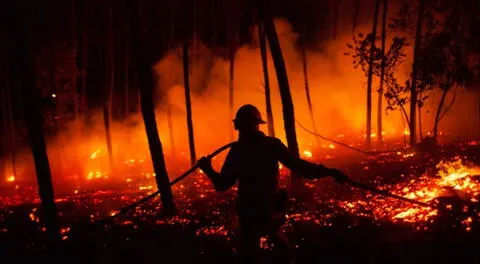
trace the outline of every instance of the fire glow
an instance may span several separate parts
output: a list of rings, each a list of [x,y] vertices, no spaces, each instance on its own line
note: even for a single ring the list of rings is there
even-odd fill
[[[383,186],[385,190],[389,190],[393,193],[407,198],[427,203],[436,204],[436,198],[457,196],[462,197],[467,202],[476,202],[480,193],[480,184],[471,178],[480,174],[480,168],[465,163],[458,157],[453,161],[441,161],[436,167],[438,171],[436,177],[425,175],[419,177],[399,184]],[[431,223],[438,214],[438,210],[434,208],[421,207],[375,196],[367,203],[362,200],[352,202],[348,201],[341,202],[340,205],[347,211],[355,214],[361,211],[372,211],[374,219],[381,220],[385,219],[392,222],[402,222],[422,224]],[[468,231],[472,222],[472,218],[467,218],[462,222]],[[450,205],[446,205],[447,209],[453,207]],[[382,206],[377,205],[382,204]]]

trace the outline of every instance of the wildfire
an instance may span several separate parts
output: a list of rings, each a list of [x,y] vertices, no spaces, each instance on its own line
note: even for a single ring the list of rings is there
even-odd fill
[[[480,174],[480,168],[465,163],[458,157],[453,161],[441,161],[436,167],[438,170],[436,177],[432,177],[428,175],[423,175],[417,179],[415,179],[394,185],[388,185],[384,188],[395,194],[411,199],[427,203],[434,203],[435,200],[441,197],[455,196],[460,196],[466,201],[478,201],[480,193],[480,184],[471,179],[473,177]],[[361,211],[372,211],[374,218],[378,220],[385,219],[394,222],[402,221],[408,223],[415,223],[419,224],[432,222],[434,217],[438,215],[438,209],[432,208],[420,207],[380,197],[375,197],[368,202],[361,200],[350,202],[341,202],[340,204],[346,211],[357,214]],[[470,217],[462,221],[468,231],[470,230],[473,219]],[[452,207],[452,205],[445,205],[447,209]],[[459,193],[452,193],[452,189]],[[381,207],[377,206],[382,203]]]
[[[5,181],[10,182],[14,182],[16,179],[14,175],[11,175],[5,179],[7,180]]]

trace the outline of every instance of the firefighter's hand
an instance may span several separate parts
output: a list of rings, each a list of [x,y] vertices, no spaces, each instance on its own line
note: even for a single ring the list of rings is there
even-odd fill
[[[212,170],[213,170],[211,163],[211,159],[207,157],[203,157],[198,160],[197,164],[201,170],[207,173],[208,172]]]
[[[331,177],[332,176],[336,182],[341,183],[343,183],[350,179],[348,177],[347,175],[346,175],[342,172],[336,169],[329,169],[329,173]]]

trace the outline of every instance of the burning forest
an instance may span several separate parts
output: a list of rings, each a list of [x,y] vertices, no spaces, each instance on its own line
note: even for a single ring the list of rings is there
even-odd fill
[[[217,1],[213,0],[169,1],[128,0],[72,1],[22,1],[1,3],[0,80],[0,258],[21,263],[45,262],[162,263],[317,263],[321,262],[398,263],[478,262],[480,223],[480,38],[479,1],[384,0],[302,1]]]

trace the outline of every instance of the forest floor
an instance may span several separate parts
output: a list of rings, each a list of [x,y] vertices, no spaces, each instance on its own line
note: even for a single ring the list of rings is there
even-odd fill
[[[435,186],[440,178],[437,165],[442,161],[451,161],[459,158],[471,162],[473,167],[480,166],[479,141],[473,141],[444,146],[434,153],[425,154],[393,153],[370,157],[355,155],[340,156],[333,159],[321,159],[317,161],[343,169],[357,181],[418,200],[448,204],[452,210],[449,214],[429,208],[423,208],[379,196],[325,179],[305,182],[308,195],[302,201],[290,199],[288,206],[287,221],[283,228],[295,250],[297,263],[477,263],[480,259],[480,217],[477,211],[480,188],[477,175],[468,175],[467,185],[460,187]],[[31,263],[40,261],[62,263],[230,263],[236,260],[236,222],[234,208],[235,190],[216,194],[204,175],[197,173],[174,187],[174,193],[179,211],[174,217],[161,217],[159,213],[161,206],[157,198],[110,222],[99,221],[116,212],[111,208],[120,208],[138,199],[146,193],[138,188],[127,189],[116,187],[73,193],[57,199],[62,227],[62,241],[53,259],[49,251],[45,249],[45,230],[39,222],[39,204],[14,202],[35,194],[34,187],[24,187],[15,191],[0,190],[0,258],[2,263]],[[286,182],[286,171],[282,169],[282,183]],[[437,192],[434,199],[427,199],[431,192]]]

